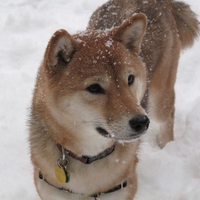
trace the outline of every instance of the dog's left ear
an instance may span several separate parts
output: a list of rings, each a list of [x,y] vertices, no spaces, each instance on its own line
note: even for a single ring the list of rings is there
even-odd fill
[[[128,49],[132,52],[134,52],[138,54],[140,53],[140,48],[143,37],[145,33],[147,24],[147,20],[146,15],[145,15],[141,13],[140,14],[136,14],[131,17],[123,23],[118,27],[114,29],[113,28],[114,40],[117,40],[123,43],[127,49]]]

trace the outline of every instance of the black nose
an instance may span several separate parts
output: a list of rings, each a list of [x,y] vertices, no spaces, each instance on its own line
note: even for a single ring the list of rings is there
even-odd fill
[[[149,125],[150,122],[148,117],[145,115],[137,115],[129,121],[129,123],[133,131],[138,134],[141,133],[142,133],[148,129]]]

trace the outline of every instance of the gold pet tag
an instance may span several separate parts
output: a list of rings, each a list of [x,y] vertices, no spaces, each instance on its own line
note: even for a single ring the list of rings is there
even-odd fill
[[[67,168],[67,167],[69,163],[69,162],[65,156],[65,152],[63,146],[62,149],[62,157],[61,157],[58,159],[56,164],[58,165],[55,168],[55,172],[56,180],[59,182],[57,183],[63,184],[68,183],[70,180],[70,174]]]
[[[67,175],[64,168],[62,168],[58,166],[55,167],[55,172],[56,180],[59,182],[57,183],[64,184],[67,182]]]

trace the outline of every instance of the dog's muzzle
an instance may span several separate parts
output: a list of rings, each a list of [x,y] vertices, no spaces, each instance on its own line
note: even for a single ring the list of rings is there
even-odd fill
[[[128,135],[124,134],[120,135],[111,135],[108,131],[101,127],[97,127],[96,129],[98,133],[105,137],[110,138],[117,140],[125,140],[130,141],[130,140],[139,138],[144,132],[148,129],[150,121],[148,117],[145,115],[136,115],[136,116],[132,118],[129,122],[130,130],[131,130]]]

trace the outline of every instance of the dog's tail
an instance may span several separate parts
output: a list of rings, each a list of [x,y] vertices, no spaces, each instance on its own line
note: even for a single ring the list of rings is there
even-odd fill
[[[176,22],[182,47],[183,48],[191,47],[193,45],[195,38],[199,35],[200,29],[200,24],[195,13],[190,9],[189,5],[185,4],[186,3],[180,2],[172,1],[172,11],[174,15]]]

